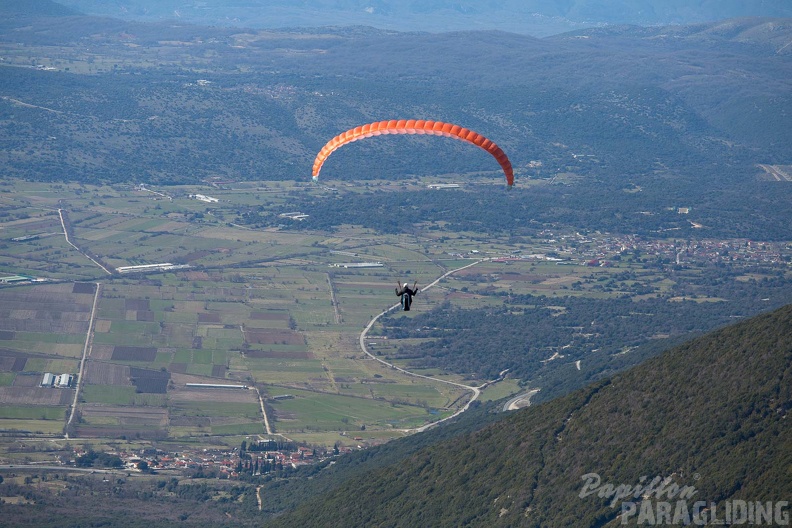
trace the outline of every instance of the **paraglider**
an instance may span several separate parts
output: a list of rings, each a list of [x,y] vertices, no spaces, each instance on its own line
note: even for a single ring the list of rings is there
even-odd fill
[[[412,298],[420,292],[417,288],[417,280],[414,284],[412,288],[409,287],[406,279],[403,285],[400,281],[397,281],[398,287],[395,291],[396,295],[400,297],[400,303],[402,307],[403,311],[409,311],[412,303]]]
[[[453,124],[428,120],[391,120],[371,123],[356,127],[334,137],[320,150],[314,161],[312,175],[313,181],[317,181],[322,167],[324,163],[331,153],[345,144],[369,137],[387,134],[423,134],[443,136],[452,138],[467,142],[477,146],[490,153],[500,165],[504,173],[509,188],[513,185],[514,177],[513,170],[510,160],[499,146],[487,138],[471,130]]]

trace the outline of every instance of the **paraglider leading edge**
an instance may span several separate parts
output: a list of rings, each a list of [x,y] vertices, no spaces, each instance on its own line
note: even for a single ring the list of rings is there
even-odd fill
[[[388,134],[425,134],[449,137],[473,144],[490,153],[500,165],[506,178],[509,189],[513,185],[514,179],[513,169],[510,161],[507,156],[499,146],[487,138],[471,130],[453,124],[428,120],[390,120],[388,121],[379,121],[356,127],[336,136],[326,143],[316,156],[313,167],[312,180],[317,183],[322,166],[331,153],[345,144],[369,137]]]

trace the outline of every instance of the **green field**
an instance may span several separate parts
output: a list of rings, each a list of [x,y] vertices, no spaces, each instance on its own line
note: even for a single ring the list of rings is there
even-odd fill
[[[194,402],[185,401],[172,404],[172,409],[175,414],[185,416],[232,416],[256,420],[260,419],[260,409],[258,405],[253,403],[248,404],[198,401]]]
[[[83,388],[82,393],[85,403],[93,403],[119,405],[131,405],[135,397],[135,391],[134,387],[123,387],[115,386],[86,384]]]
[[[186,383],[243,384],[258,388],[272,411],[271,426],[293,440],[333,445],[344,431],[373,444],[445,416],[467,403],[469,391],[437,380],[475,385],[487,382],[435,367],[414,371],[433,380],[410,376],[372,360],[360,350],[359,335],[372,318],[398,303],[393,291],[396,280],[417,281],[422,288],[448,271],[468,266],[418,295],[411,313],[390,315],[414,317],[445,304],[461,308],[501,307],[505,298],[522,294],[580,296],[598,299],[660,295],[672,291],[680,277],[694,277],[701,270],[693,266],[668,275],[647,264],[648,255],[614,249],[615,259],[607,266],[589,267],[585,261],[602,252],[600,241],[572,232],[562,234],[575,244],[548,239],[558,234],[513,238],[443,230],[440,223],[408,234],[383,235],[355,226],[342,226],[334,232],[319,232],[245,228],[232,223],[240,207],[262,205],[265,213],[289,211],[293,193],[323,193],[323,189],[294,182],[243,182],[225,187],[180,186],[143,190],[130,185],[99,186],[14,182],[14,191],[1,196],[0,275],[23,274],[47,280],[36,284],[0,286],[0,343],[6,352],[0,353],[1,427],[61,434],[67,404],[74,393],[36,387],[45,372],[78,374],[93,301],[93,286],[74,286],[81,281],[101,284],[77,410],[84,411],[80,430],[115,438],[138,429],[181,441],[206,435],[236,443],[239,436],[265,433],[256,393],[218,392],[189,399]],[[64,203],[73,238],[82,251],[99,256],[108,267],[174,262],[188,267],[176,270],[109,275],[65,242],[57,209]],[[369,332],[370,351],[378,357],[385,358],[412,339],[381,340],[382,328],[379,322]],[[482,400],[500,400],[522,390],[521,380],[509,379],[486,388]],[[343,268],[340,263],[381,261],[382,268]],[[210,207],[188,196],[200,192],[220,199]],[[123,410],[124,419],[100,412],[104,405]],[[766,274],[745,275],[745,281],[763,279]],[[515,253],[536,256],[520,260],[511,258]],[[410,369],[410,359],[392,363]],[[342,192],[365,192],[346,186]],[[296,398],[274,400],[285,393]]]
[[[66,407],[44,406],[2,406],[0,409],[0,420],[56,420],[58,421],[63,420]]]
[[[44,420],[38,418],[29,420],[17,419],[0,419],[0,430],[9,432],[12,436],[15,431],[26,435],[29,433],[45,435],[58,435],[62,434],[64,426],[64,422],[55,420]]]
[[[272,404],[278,414],[291,415],[295,417],[276,421],[277,430],[292,432],[307,431],[313,432],[339,430],[337,431],[358,430],[362,427],[380,429],[414,427],[430,419],[430,415],[426,409],[416,406],[396,404],[364,398],[291,390],[288,394],[295,395],[294,399],[282,400]]]

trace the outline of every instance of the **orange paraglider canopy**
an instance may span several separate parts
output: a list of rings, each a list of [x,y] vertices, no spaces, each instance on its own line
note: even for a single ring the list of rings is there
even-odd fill
[[[391,120],[371,123],[356,127],[338,135],[325,144],[316,157],[313,165],[312,178],[316,181],[324,163],[331,153],[345,144],[369,137],[387,134],[425,134],[449,137],[467,142],[475,145],[490,153],[498,162],[503,170],[509,187],[513,185],[514,178],[513,169],[510,161],[501,148],[489,139],[471,130],[453,124],[428,120]]]

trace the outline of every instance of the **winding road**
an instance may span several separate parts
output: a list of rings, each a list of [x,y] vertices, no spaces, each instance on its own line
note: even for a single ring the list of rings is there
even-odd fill
[[[536,388],[512,398],[504,404],[503,411],[517,410],[526,407],[530,406],[530,401],[532,397],[540,391],[540,389]]]
[[[479,386],[472,386],[456,382],[440,379],[425,375],[415,373],[395,365],[377,357],[369,351],[366,345],[365,340],[367,334],[380,317],[401,306],[400,303],[397,303],[375,316],[368,324],[361,333],[359,337],[359,342],[361,350],[372,359],[392,369],[397,370],[407,375],[450,385],[458,387],[472,392],[472,396],[463,408],[450,416],[409,431],[414,432],[421,432],[458,416],[467,410],[471,404],[479,398],[482,389],[493,383],[502,380],[508,370],[502,371],[497,379],[486,382]],[[420,289],[424,291],[431,288],[439,283],[439,282],[452,274],[490,260],[489,258],[477,260],[472,263],[449,271],[440,276],[435,281]]]

